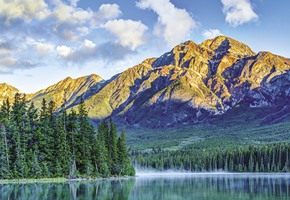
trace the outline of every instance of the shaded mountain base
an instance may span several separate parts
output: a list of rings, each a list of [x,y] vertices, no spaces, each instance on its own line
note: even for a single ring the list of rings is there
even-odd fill
[[[181,123],[177,123],[174,128],[170,127],[162,128],[154,127],[146,127],[133,124],[129,124],[120,116],[114,118],[120,128],[126,128],[129,146],[133,149],[153,150],[151,148],[158,148],[170,150],[174,150],[182,148],[189,145],[194,145],[203,148],[213,148],[219,146],[232,146],[249,144],[266,143],[279,142],[283,141],[285,142],[290,141],[290,136],[289,132],[290,128],[290,107],[288,106],[272,108],[251,108],[246,104],[241,104],[241,105],[233,108],[222,115],[208,116],[193,124]],[[155,123],[153,119],[151,123]]]

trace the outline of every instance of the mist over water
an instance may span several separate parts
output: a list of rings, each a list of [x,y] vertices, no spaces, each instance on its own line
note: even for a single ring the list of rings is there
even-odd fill
[[[137,177],[124,178],[102,179],[91,181],[70,182],[58,183],[44,183],[22,184],[0,184],[0,199],[31,199],[35,200],[42,199],[89,199],[118,199],[123,200],[127,199],[134,200],[148,200],[152,199],[163,200],[171,200],[180,199],[185,200],[190,199],[213,200],[231,200],[235,199],[248,200],[246,199],[271,200],[290,199],[290,174],[286,173],[274,174],[267,173],[263,174],[259,173],[230,173],[224,172],[198,173],[171,171],[161,172],[149,171],[137,171]]]
[[[163,170],[163,171],[152,169],[138,169],[137,167],[136,172],[136,176],[139,177],[177,177],[192,176],[196,176],[215,175],[220,175],[231,174],[221,170],[220,171],[204,172],[195,172],[183,170],[171,170],[173,169],[167,170]]]

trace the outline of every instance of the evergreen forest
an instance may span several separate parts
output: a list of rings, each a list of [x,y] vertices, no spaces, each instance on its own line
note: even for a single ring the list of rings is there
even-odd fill
[[[290,143],[274,143],[272,144],[254,145],[250,145],[234,147],[211,149],[210,148],[204,149],[198,148],[198,145],[188,147],[178,150],[172,151],[155,148],[149,152],[135,151],[131,152],[131,156],[135,165],[145,169],[167,170],[171,169],[198,172],[228,171],[229,172],[288,172],[290,168]]]
[[[54,177],[75,178],[86,178],[134,175],[135,171],[128,156],[124,131],[118,136],[116,127],[112,120],[99,123],[97,132],[90,122],[83,101],[79,105],[77,111],[73,110],[66,112],[65,99],[61,110],[56,112],[55,107],[55,103],[52,101],[47,102],[44,98],[41,104],[41,108],[37,109],[33,102],[28,102],[24,95],[16,94],[14,98],[14,102],[12,105],[8,99],[4,101],[0,109],[0,179],[52,178]]]

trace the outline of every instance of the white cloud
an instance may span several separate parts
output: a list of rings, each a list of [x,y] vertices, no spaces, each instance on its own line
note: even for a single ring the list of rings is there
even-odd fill
[[[69,57],[73,52],[73,49],[67,46],[63,45],[61,46],[57,46],[56,50],[57,50],[58,55],[65,58],[65,57]]]
[[[0,66],[4,66],[7,67],[15,65],[17,63],[17,59],[11,56],[6,56],[8,57],[1,58],[0,61]]]
[[[100,24],[100,22],[104,20],[115,19],[119,17],[122,13],[118,4],[103,4],[99,7],[98,11],[95,12],[88,8],[89,9],[84,9],[77,7],[77,4],[78,0],[71,0],[71,4],[69,5],[61,1],[58,1],[54,4],[56,4],[55,8],[52,12],[57,19],[62,22],[67,22],[72,24],[87,23],[97,25],[95,24]]]
[[[27,59],[20,59],[9,54],[8,54],[4,56],[0,56],[0,74],[8,74],[13,73],[14,70],[19,69],[27,69],[32,68],[38,66],[38,63],[33,63],[31,60]]]
[[[54,49],[54,45],[50,43],[43,40],[37,41],[35,39],[31,38],[27,38],[26,40],[26,44],[31,46],[35,48],[36,49],[38,53],[42,54],[50,52]]]
[[[30,0],[0,0],[0,17],[4,19],[5,25],[10,25],[13,20],[21,19],[26,22],[30,22],[35,19],[40,20],[46,19],[50,17],[54,17],[56,19],[55,24],[63,23],[78,24],[82,24],[86,23],[91,24],[99,24],[105,20],[115,19],[121,15],[122,13],[118,5],[116,4],[103,4],[99,7],[98,11],[94,11],[89,8],[85,9],[78,7],[79,0],[70,0],[67,2],[60,0],[50,0],[50,7],[45,0],[34,0],[33,2]]]
[[[55,6],[52,12],[55,19],[56,17],[56,22],[54,22],[52,27],[53,33],[57,35],[61,39],[69,41],[82,41],[84,37],[88,35],[92,31],[96,28],[100,27],[100,24],[107,22],[109,20],[114,19],[118,17],[122,14],[118,5],[116,4],[102,4],[97,11],[92,11],[90,8],[84,9],[76,6],[78,1],[71,0],[69,5],[59,0],[55,0],[54,4]],[[50,23],[48,28],[50,28]]]
[[[184,9],[180,9],[178,8],[168,0],[158,0],[160,1],[152,0],[141,0],[135,5],[142,9],[150,9],[154,11],[158,16],[158,22],[155,28],[155,34],[159,36],[164,38],[168,45],[172,46],[185,40],[190,35],[191,31],[197,27],[197,22],[193,20],[189,13]]]
[[[84,26],[85,27],[78,27],[77,30],[81,35],[85,36],[89,34],[90,33],[90,29],[89,28]]]
[[[216,37],[220,35],[224,35],[219,31],[221,30],[215,29],[207,29],[209,30],[204,30],[202,34],[203,34],[203,37],[207,39],[211,39]]]
[[[140,22],[129,20],[114,20],[123,14],[117,4],[104,4],[95,9],[80,7],[79,0],[0,0],[0,27],[4,25],[5,27],[0,33],[0,73],[12,73],[16,70],[20,69],[22,70],[40,66],[63,65],[76,64],[79,66],[88,62],[88,60],[93,61],[100,60],[108,62],[112,62],[123,59],[129,55],[136,54],[135,48],[145,43],[144,34],[147,29],[145,25]],[[104,41],[101,41],[98,33],[101,27],[108,30],[108,34],[103,37]]]
[[[84,44],[85,47],[88,48],[95,48],[96,46],[97,45],[93,42],[87,39],[85,39]]]
[[[35,44],[37,51],[38,49],[38,52],[42,53],[46,53],[51,51],[55,48],[54,47],[52,44],[46,43],[38,42]]]
[[[258,20],[258,16],[254,11],[251,4],[250,0],[221,0],[221,1],[223,5],[223,11],[226,16],[226,22],[230,24],[231,26],[236,27],[245,23],[253,21]]]
[[[103,4],[99,7],[98,14],[97,14],[100,18],[105,19],[115,19],[119,17],[122,13],[119,7],[119,5],[115,4]]]
[[[66,4],[61,1],[58,1],[56,4],[55,8],[53,11],[54,16],[61,22],[66,22],[74,24],[84,23],[89,21],[93,19],[94,13],[89,9],[86,10],[69,5]]]
[[[101,26],[110,32],[117,38],[117,42],[121,44],[121,45],[125,47],[129,47],[132,50],[134,50],[139,46],[145,43],[144,33],[149,28],[139,21],[127,20],[120,19],[118,20],[111,20]]]
[[[5,24],[8,25],[10,24],[11,20],[19,19],[23,19],[28,22],[34,19],[38,19],[40,20],[45,18],[49,16],[50,15],[50,11],[47,4],[46,4],[44,0],[35,0],[32,4],[31,0],[8,0],[10,1],[4,0],[0,0],[0,17],[3,17],[5,20]]]
[[[9,54],[10,51],[13,51],[17,49],[11,41],[7,41],[0,38],[0,55],[4,55]]]
[[[70,0],[70,5],[74,7],[77,7],[77,5],[80,0]]]

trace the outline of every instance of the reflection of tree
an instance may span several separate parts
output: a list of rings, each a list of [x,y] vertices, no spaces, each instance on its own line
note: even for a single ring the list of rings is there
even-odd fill
[[[131,199],[136,199],[140,200],[153,199],[205,199],[227,200],[234,199],[258,199],[262,200],[279,199],[289,199],[290,193],[290,179],[281,177],[280,178],[266,177],[255,177],[227,176],[219,175],[221,176],[203,177],[157,178],[143,178],[137,179],[136,184],[132,192]]]
[[[69,199],[73,200],[92,199],[109,199],[124,200],[128,199],[135,182],[135,178],[131,178],[127,179],[105,179],[93,181],[85,181],[62,183],[42,183],[20,184],[4,184],[0,185],[0,199],[11,199],[15,200],[22,199],[44,200],[48,199],[61,200]]]
[[[248,177],[238,176],[231,176],[218,175],[214,176],[207,176],[168,178],[151,178],[105,179],[93,181],[80,181],[60,183],[42,183],[20,184],[4,184],[0,185],[0,200],[12,199],[18,200],[27,199],[40,200],[52,199],[56,200],[60,199],[83,200],[81,199],[122,200],[133,199],[139,200],[156,199],[160,200],[165,199],[221,199],[226,200],[238,198],[239,199],[256,199],[260,200],[281,199],[289,199],[290,195],[290,179],[282,176],[274,178],[267,176],[252,176]]]

